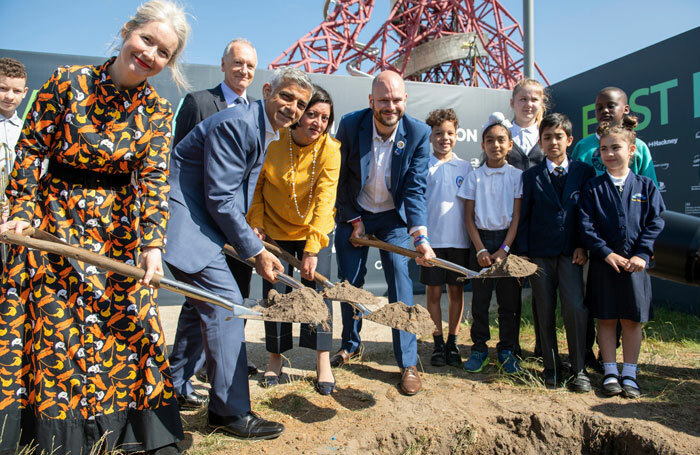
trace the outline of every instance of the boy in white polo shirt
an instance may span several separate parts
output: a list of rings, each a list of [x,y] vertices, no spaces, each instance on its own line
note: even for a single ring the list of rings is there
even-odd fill
[[[426,199],[428,216],[428,231],[432,245],[437,257],[467,267],[469,240],[464,225],[464,204],[457,196],[457,192],[469,174],[473,171],[470,164],[454,155],[453,150],[456,143],[456,130],[458,126],[458,119],[453,109],[440,109],[431,112],[425,122],[432,128],[430,137],[433,153],[430,157],[427,179]],[[457,273],[436,267],[421,267],[419,276],[420,282],[426,286],[426,296],[427,308],[435,324],[434,339],[434,348],[431,358],[431,365],[436,366],[461,366],[462,361],[456,342],[464,306],[464,290]],[[442,329],[442,315],[440,303],[443,284],[447,284],[448,305],[448,338],[445,344]]]

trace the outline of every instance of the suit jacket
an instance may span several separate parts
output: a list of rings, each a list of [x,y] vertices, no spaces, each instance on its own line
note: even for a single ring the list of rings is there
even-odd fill
[[[579,221],[578,204],[582,189],[588,181],[595,177],[595,171],[592,166],[578,161],[570,161],[565,184],[560,198],[553,184],[545,160],[522,173],[523,185],[523,193],[521,214],[516,243],[517,249],[521,254],[536,257],[571,256],[575,248],[583,247],[579,234]]]
[[[391,176],[391,192],[395,207],[402,219],[409,227],[418,226],[427,226],[427,215],[425,194],[430,148],[429,142],[430,128],[424,123],[405,114],[399,121],[392,151]],[[345,115],[341,120],[335,137],[341,142],[341,165],[336,204],[337,209],[336,222],[346,222],[360,216],[362,209],[357,200],[369,174],[369,167],[373,165],[372,154],[373,114],[369,108]]]
[[[220,84],[213,88],[190,93],[186,95],[178,112],[175,123],[175,132],[172,146],[174,147],[199,123],[210,116],[227,108],[227,104]],[[256,101],[253,97],[248,97],[249,105]]]
[[[512,150],[507,155],[506,159],[509,164],[523,171],[523,172],[536,165],[543,162],[545,157],[538,143],[533,147],[527,156],[520,147],[514,141]]]
[[[640,176],[630,172],[624,184],[621,195],[606,172],[592,179],[583,189],[579,208],[583,242],[593,254],[603,261],[612,251],[626,258],[637,256],[649,263],[653,250],[654,242],[663,229],[664,221],[660,215],[666,209],[663,200],[653,181],[648,177]]]
[[[226,109],[202,121],[172,150],[170,170],[170,219],[167,230],[168,242],[164,260],[186,273],[196,273],[208,265],[221,251],[224,244],[229,243],[245,258],[251,257],[263,248],[262,244],[246,222],[245,213],[252,199],[256,181],[265,157],[265,131],[264,108],[261,100],[247,105],[241,105],[233,109]]]

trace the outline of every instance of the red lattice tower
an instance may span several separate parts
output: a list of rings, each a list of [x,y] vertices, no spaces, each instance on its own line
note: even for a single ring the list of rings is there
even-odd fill
[[[345,62],[348,73],[355,75],[371,75],[386,69],[397,70],[405,79],[435,83],[509,89],[523,77],[523,32],[519,22],[496,0],[391,0],[391,10],[388,18],[367,43],[358,42],[359,34],[368,21],[374,6],[374,0],[325,0],[324,9],[325,20],[270,64],[270,70],[282,66],[296,66],[308,72],[332,74]],[[548,84],[546,77],[539,66],[535,66],[542,80]]]

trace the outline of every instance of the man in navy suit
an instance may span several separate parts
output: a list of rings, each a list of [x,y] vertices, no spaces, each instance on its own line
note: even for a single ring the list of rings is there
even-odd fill
[[[371,234],[386,242],[408,248],[413,235],[413,244],[422,257],[416,260],[419,264],[429,266],[425,260],[435,257],[427,236],[427,218],[425,194],[426,178],[430,150],[429,142],[430,128],[422,122],[404,114],[407,97],[404,82],[398,74],[392,71],[383,71],[373,81],[369,102],[370,108],[350,113],[341,119],[336,137],[341,143],[341,166],[337,197],[336,234],[335,242],[340,280],[347,279],[352,285],[363,286],[366,272],[368,247],[354,247],[349,238]],[[421,389],[421,381],[416,368],[417,360],[416,335],[393,329],[394,354],[401,371],[400,389],[407,395],[414,395]],[[388,286],[389,301],[413,305],[413,288],[408,272],[408,262],[406,257],[381,250],[382,266]],[[341,303],[343,327],[341,348],[331,361],[332,366],[340,366],[359,353],[361,320],[353,319],[354,310],[348,303]]]
[[[279,128],[287,127],[299,120],[311,96],[312,86],[307,76],[297,69],[285,68],[276,71],[271,82],[263,86],[263,100],[222,111],[202,121],[173,150],[170,169],[170,219],[167,230],[168,242],[164,259],[176,279],[204,288],[235,302],[243,302],[238,286],[226,263],[222,248],[225,243],[231,244],[241,257],[255,259],[257,273],[264,279],[275,282],[276,271],[283,271],[281,263],[265,250],[260,240],[246,222],[244,212],[252,197],[268,144],[277,139]],[[178,321],[193,326],[197,324],[201,327],[208,375],[211,384],[208,419],[209,426],[242,438],[261,439],[278,437],[284,429],[283,425],[261,419],[250,411],[246,353],[243,320],[230,317],[231,313],[223,308],[188,297],[189,303],[197,310],[199,321]],[[174,378],[192,363],[197,362],[196,358],[179,362],[171,369]],[[178,327],[177,334],[189,332],[193,327]],[[193,348],[190,353],[198,357],[198,352]]]
[[[224,74],[224,81],[213,88],[190,93],[186,95],[177,114],[172,148],[176,147],[193,128],[203,120],[225,109],[241,104],[248,104],[256,100],[248,96],[247,89],[253,80],[257,63],[257,55],[252,43],[242,38],[236,38],[226,45],[221,61],[221,69]],[[183,305],[179,317],[179,327],[189,329],[188,333],[177,333],[176,342],[171,351],[169,359],[171,365],[183,374],[173,378],[173,385],[178,395],[178,402],[181,407],[199,407],[207,402],[206,396],[197,393],[189,380],[194,373],[204,369],[205,357],[201,339],[201,330],[198,323],[199,315],[195,307],[186,301]],[[244,298],[249,297],[250,283],[253,269],[230,257],[225,258]],[[178,363],[197,357],[191,350],[199,351],[198,361],[184,369],[180,369]],[[257,373],[257,368],[249,362],[248,367],[249,375]],[[247,207],[242,208],[247,212]]]
[[[545,116],[539,127],[540,145],[547,159],[522,173],[523,191],[521,214],[516,243],[519,253],[530,258],[539,268],[539,272],[530,278],[538,322],[539,337],[541,342],[545,384],[551,387],[557,387],[563,378],[556,337],[556,324],[557,288],[559,293],[573,375],[569,383],[570,388],[578,393],[592,390],[584,365],[586,326],[588,311],[584,303],[583,268],[587,258],[580,235],[579,198],[582,190],[586,183],[596,175],[593,167],[582,162],[569,160],[565,151],[572,142],[572,124],[564,114],[555,113]]]

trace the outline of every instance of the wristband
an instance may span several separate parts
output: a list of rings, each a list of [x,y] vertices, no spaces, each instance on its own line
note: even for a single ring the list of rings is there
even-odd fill
[[[504,244],[503,243],[500,247],[500,249],[504,250],[507,254],[508,252],[509,254],[510,248],[508,245]]]
[[[429,240],[428,236],[424,234],[419,234],[421,235],[416,236],[414,240],[414,247],[419,245],[420,244],[429,242]]]
[[[480,250],[476,253],[477,258],[481,253],[485,252],[488,253],[488,250],[485,248],[484,248]]]
[[[363,218],[360,217],[356,218],[350,221],[350,224],[354,225],[362,221],[362,219]]]
[[[414,243],[414,247],[416,247],[423,244],[427,244],[429,243],[427,239],[421,239],[415,242]]]

